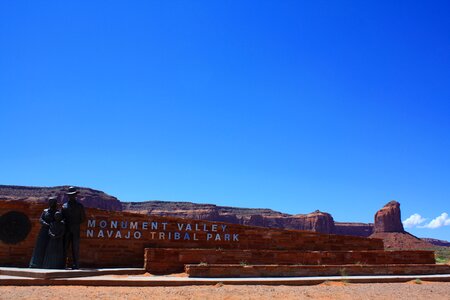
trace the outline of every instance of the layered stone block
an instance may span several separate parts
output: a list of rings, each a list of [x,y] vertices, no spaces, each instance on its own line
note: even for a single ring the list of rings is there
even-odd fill
[[[155,274],[163,274],[180,272],[184,272],[184,266],[188,264],[205,264],[203,265],[226,264],[263,265],[277,264],[282,265],[344,265],[353,264],[374,265],[397,264],[435,264],[434,251],[385,251],[381,250],[363,251],[301,251],[289,250],[285,251],[275,250],[260,250],[256,249],[248,250],[237,250],[225,249],[221,250],[209,249],[191,249],[147,248],[145,251],[145,263],[144,268],[149,272]]]
[[[301,277],[324,276],[345,276],[372,275],[415,275],[438,274],[450,274],[450,265],[445,265],[427,264],[383,265],[322,265],[310,266],[288,265],[238,265],[224,264],[210,265],[199,264],[195,265],[186,265],[185,270],[189,277],[211,277],[215,278],[238,277]]]

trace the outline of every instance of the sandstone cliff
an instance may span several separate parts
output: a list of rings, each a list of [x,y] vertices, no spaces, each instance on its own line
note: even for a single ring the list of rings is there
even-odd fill
[[[404,232],[403,225],[401,219],[400,206],[400,202],[392,201],[387,204],[375,214],[374,227],[374,233],[385,232]]]
[[[334,234],[343,235],[349,235],[356,236],[369,237],[372,233],[373,235],[374,227],[373,223],[362,223],[340,222],[335,222],[334,228],[335,228],[333,232]]]
[[[420,239],[428,243],[436,246],[449,247],[450,247],[450,242],[443,240],[428,238],[422,238]]]
[[[433,247],[432,244],[413,235],[405,231],[401,220],[400,203],[392,200],[376,213],[374,219],[374,233],[369,237],[374,238],[378,238],[383,240],[385,248],[393,250],[398,249],[408,250],[421,249],[429,249]]]
[[[371,235],[370,238],[375,238],[382,239],[384,244],[385,249],[392,250],[420,250],[429,249],[433,248],[433,245],[407,232],[379,232]]]
[[[291,215],[282,213],[268,209],[256,209],[218,206],[210,204],[198,204],[186,202],[148,201],[144,202],[122,202],[122,211],[137,212],[160,216],[172,216],[193,219],[198,219],[212,221],[220,221],[238,224],[266,227],[306,230],[310,230],[318,232],[331,233],[334,231],[334,220],[330,214],[318,211],[308,214]]]
[[[10,185],[0,185],[0,200],[15,200],[33,202],[46,202],[48,197],[51,195],[58,197],[58,202],[63,203],[66,199],[65,192],[69,186],[43,187],[12,186]],[[122,208],[120,201],[116,198],[105,193],[104,192],[88,188],[79,188],[79,195],[77,199],[87,207],[93,207],[107,210],[120,211]]]

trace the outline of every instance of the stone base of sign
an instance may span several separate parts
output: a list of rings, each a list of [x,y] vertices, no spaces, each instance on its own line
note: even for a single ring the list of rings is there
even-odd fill
[[[435,264],[434,251],[386,251],[382,250],[360,251],[304,251],[282,250],[241,250],[223,249],[219,250],[213,249],[195,249],[173,248],[146,248],[144,268],[150,273],[155,274],[166,274],[184,272],[184,266],[188,264],[200,264],[204,265],[219,264],[264,265],[352,265],[380,265]],[[329,275],[327,273],[315,275]]]
[[[122,268],[90,269],[86,269],[72,270],[68,269],[64,270],[48,269],[21,268],[9,267],[0,267],[0,275],[4,275],[17,277],[36,278],[44,279],[57,278],[64,278],[85,277],[90,276],[113,275],[139,275],[145,273],[145,269],[141,268]]]
[[[402,265],[398,264],[380,265],[318,265],[314,266],[310,265],[306,266],[296,265],[228,265],[224,264],[210,265],[199,264],[197,265],[186,265],[185,270],[189,277],[215,278],[228,277],[302,277],[325,276],[347,276],[370,275],[410,275],[433,274],[446,274],[450,275],[450,265],[423,264],[407,264]]]

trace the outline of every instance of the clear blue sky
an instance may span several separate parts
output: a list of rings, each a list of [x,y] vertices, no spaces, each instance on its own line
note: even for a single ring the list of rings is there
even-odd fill
[[[422,226],[443,213],[450,213],[450,7],[449,1],[53,1],[1,1],[0,9],[0,184],[47,186],[71,184],[99,189],[126,201],[177,200],[245,207],[264,207],[291,213],[307,213],[318,209],[332,213],[336,221],[372,222],[375,211],[394,198],[402,203],[403,220],[415,213],[426,219]],[[411,228],[413,234],[450,240],[449,225],[433,229]]]

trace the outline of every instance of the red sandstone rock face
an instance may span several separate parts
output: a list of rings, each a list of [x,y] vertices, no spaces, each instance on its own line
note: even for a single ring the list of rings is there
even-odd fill
[[[407,232],[379,232],[371,235],[370,238],[382,239],[384,244],[385,249],[390,250],[396,250],[400,249],[405,250],[420,250],[429,249],[433,248],[433,245],[414,236]]]
[[[266,227],[275,228],[294,229],[301,230],[308,230],[317,232],[328,233],[334,233],[334,221],[331,215],[327,213],[317,211],[312,213],[303,215],[302,214],[289,216],[272,216],[252,215],[248,218],[243,216],[243,224],[246,225]]]
[[[421,238],[421,240],[436,246],[439,246],[450,247],[450,242],[448,241],[436,239],[428,238]]]
[[[237,214],[231,212],[229,208],[222,209],[222,207],[209,204],[198,204],[187,202],[152,201],[148,201],[144,202],[122,202],[122,211],[142,213],[150,215],[178,217],[182,218],[198,220],[219,221],[237,224],[242,224],[242,221],[235,215]]]
[[[333,233],[335,234],[342,235],[349,235],[356,236],[369,237],[373,232],[374,228],[374,224],[372,223],[359,223],[339,222],[335,222],[335,228]]]
[[[402,225],[401,219],[400,206],[400,202],[392,201],[387,204],[375,214],[374,231],[375,233],[382,232],[404,232],[403,223]]]
[[[51,195],[58,197],[58,202],[62,203],[66,201],[65,191],[67,190],[68,186],[47,187],[34,187],[16,186],[0,185],[0,200],[18,200],[37,203],[46,202],[48,197]],[[79,192],[78,198],[80,202],[84,204],[84,206],[89,207],[115,211],[122,211],[122,205],[118,199],[105,193],[104,192],[88,188],[79,188]]]
[[[312,231],[326,233],[334,233],[334,221],[331,215],[328,213],[320,212],[318,210],[312,213],[304,215],[295,215],[291,217],[287,217],[285,221],[285,228],[290,229],[310,230]]]
[[[308,214],[303,214],[293,215],[285,214],[268,209],[254,209],[218,206],[209,204],[198,204],[186,202],[146,201],[148,202],[142,202],[122,203],[122,207],[124,211],[144,213],[151,215],[180,217],[190,219],[228,222],[228,223],[275,228],[307,230],[324,233],[334,233],[334,220],[330,214],[318,211]]]

